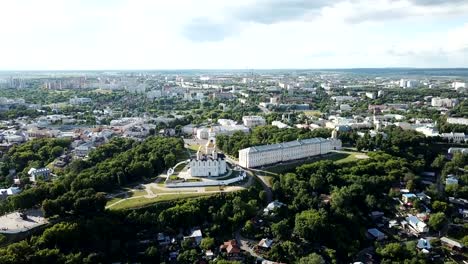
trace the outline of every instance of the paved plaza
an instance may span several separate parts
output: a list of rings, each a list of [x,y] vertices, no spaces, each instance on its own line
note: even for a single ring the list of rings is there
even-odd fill
[[[27,216],[26,220],[22,218],[19,212],[16,212],[1,216],[0,217],[0,233],[7,234],[12,234],[24,232],[45,224],[48,222],[43,216],[42,212],[39,210],[29,210],[25,212]]]

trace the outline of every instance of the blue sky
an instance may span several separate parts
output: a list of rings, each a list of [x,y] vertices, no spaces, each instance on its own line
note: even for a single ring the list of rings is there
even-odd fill
[[[222,1],[218,0],[173,0],[169,1],[135,0],[98,1],[84,0],[17,0],[0,2],[0,70],[83,70],[106,69],[194,69],[311,68],[390,67],[468,67],[468,0],[255,0]]]

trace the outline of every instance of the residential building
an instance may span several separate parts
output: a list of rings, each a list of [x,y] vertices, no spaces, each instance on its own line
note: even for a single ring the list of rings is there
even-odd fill
[[[365,95],[367,98],[372,99],[376,99],[376,94],[373,92],[366,92]]]
[[[244,116],[242,119],[245,126],[250,128],[258,126],[265,125],[266,123],[265,119],[263,117],[259,116]]]
[[[458,103],[458,99],[445,98],[435,97],[431,99],[431,106],[436,107],[444,107],[451,108],[457,105]]]
[[[273,240],[267,238],[263,238],[258,244],[258,247],[264,249],[270,249],[273,243]]]
[[[461,88],[467,88],[468,86],[466,82],[453,82],[451,86],[453,86],[451,87],[457,90]]]
[[[453,175],[448,175],[445,181],[445,184],[448,185],[458,185],[458,179]]]
[[[425,223],[420,220],[415,216],[411,215],[410,214],[407,218],[406,216],[406,221],[408,222],[409,226],[413,228],[416,232],[420,233],[424,233],[429,231],[429,229]]]
[[[284,128],[290,128],[290,126],[287,126],[289,125],[282,123],[284,122],[278,121],[274,121],[273,120],[272,125],[277,127],[281,129]]]
[[[450,132],[452,133],[442,133],[440,136],[445,139],[449,141],[450,142],[458,143],[462,143],[466,141],[466,137],[464,133],[456,133]]]
[[[442,237],[440,240],[442,243],[446,245],[452,249],[455,249],[460,250],[464,248],[464,246],[463,244],[459,242],[454,240],[447,237]]]
[[[415,194],[411,193],[406,193],[402,194],[402,201],[406,204],[410,203],[418,198],[417,197]]]
[[[0,189],[0,198],[5,198],[9,196],[15,195],[21,192],[21,189],[18,187],[9,187],[11,188],[4,189]]]
[[[468,125],[468,118],[456,118],[450,117],[448,118],[447,119],[447,123],[452,124]]]
[[[240,254],[241,250],[237,243],[237,241],[233,239],[225,242],[219,247],[220,252],[225,252],[229,255],[227,256],[235,256],[239,254]]]
[[[462,148],[452,147],[448,149],[448,154],[450,155],[454,155],[456,153],[468,154],[468,148]]]
[[[42,168],[38,169],[32,168],[28,171],[29,178],[31,182],[35,182],[38,180],[48,181],[50,177],[50,169],[48,168]]]
[[[386,238],[385,234],[381,232],[381,231],[376,228],[372,228],[367,230],[368,234],[374,239],[380,241],[380,240],[384,240]]]
[[[196,244],[196,245],[200,245],[201,241],[203,237],[202,238],[202,233],[200,229],[195,229],[197,230],[192,230],[192,231],[189,236],[184,237],[184,240],[190,240]]]
[[[74,98],[69,99],[69,104],[73,105],[77,105],[91,103],[92,101],[92,99],[90,98],[83,98],[85,97],[81,98],[76,97]]]

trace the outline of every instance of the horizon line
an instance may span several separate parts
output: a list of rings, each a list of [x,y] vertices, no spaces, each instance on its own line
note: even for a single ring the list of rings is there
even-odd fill
[[[21,69],[23,70],[15,69],[0,69],[0,72],[71,72],[75,71],[82,72],[117,71],[123,72],[124,71],[257,71],[262,71],[293,70],[354,70],[377,69],[411,69],[422,70],[426,69],[431,70],[468,70],[468,67],[341,67],[343,68],[337,67],[339,68],[185,68],[149,69],[53,69],[49,70],[29,69]]]

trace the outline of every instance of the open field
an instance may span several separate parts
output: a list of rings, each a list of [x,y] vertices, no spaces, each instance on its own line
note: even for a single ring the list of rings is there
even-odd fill
[[[151,191],[155,194],[168,193],[178,194],[179,193],[197,193],[197,190],[188,190],[176,191],[179,189],[169,190],[163,190],[151,187],[150,186]]]
[[[316,110],[307,110],[302,112],[307,116],[316,116],[318,117],[322,115],[322,113],[320,111]]]
[[[188,146],[188,150],[189,149],[196,152],[197,150],[198,152],[198,150],[200,146],[201,145],[195,144],[191,144]]]

